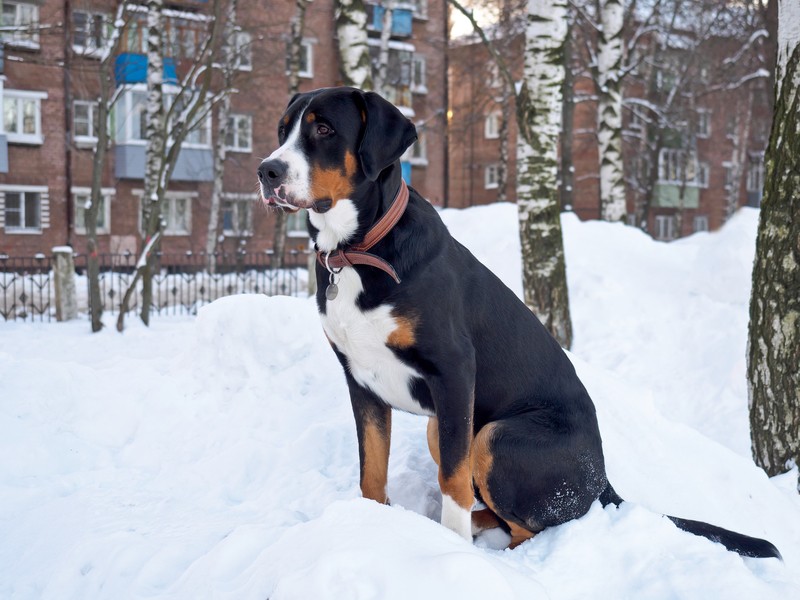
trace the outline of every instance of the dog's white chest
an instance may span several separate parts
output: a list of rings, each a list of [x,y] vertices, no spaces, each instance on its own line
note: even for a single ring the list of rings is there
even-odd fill
[[[412,379],[420,376],[418,372],[398,359],[386,343],[391,333],[396,330],[398,325],[391,313],[393,306],[383,305],[363,312],[356,304],[356,299],[363,289],[361,279],[353,268],[344,268],[337,277],[338,293],[335,299],[326,303],[326,314],[321,315],[322,325],[328,337],[347,358],[351,374],[359,384],[369,389],[385,402],[396,408],[413,413],[427,415],[432,414],[413,399],[410,386]]]

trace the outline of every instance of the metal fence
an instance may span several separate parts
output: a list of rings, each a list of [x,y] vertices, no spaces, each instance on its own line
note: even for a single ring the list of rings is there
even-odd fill
[[[276,268],[274,253],[258,252],[215,253],[212,257],[202,253],[157,253],[150,314],[165,315],[193,315],[202,306],[224,296],[249,293],[271,295],[303,295],[307,293],[308,270],[308,251],[288,251],[281,269]],[[13,258],[0,256],[0,315],[5,320],[15,319],[49,321],[55,317],[53,279],[50,257],[39,255],[34,258]],[[99,280],[103,312],[118,313],[125,293],[134,278],[137,256],[131,253],[98,255],[100,273]],[[74,254],[78,310],[87,315],[90,307],[89,283],[87,274],[88,258],[85,254]],[[142,304],[142,285],[140,280],[130,302],[129,311],[138,313]]]
[[[33,257],[11,257],[7,255],[0,255],[0,316],[5,320],[38,321],[49,321],[54,314],[54,304],[52,300],[52,277],[51,258],[43,254],[38,254]]]

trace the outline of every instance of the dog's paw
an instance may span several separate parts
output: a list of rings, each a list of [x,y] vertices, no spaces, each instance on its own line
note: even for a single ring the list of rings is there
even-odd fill
[[[441,524],[455,532],[468,541],[472,541],[472,524],[471,511],[463,508],[456,503],[450,496],[446,494],[442,496],[442,511]]]

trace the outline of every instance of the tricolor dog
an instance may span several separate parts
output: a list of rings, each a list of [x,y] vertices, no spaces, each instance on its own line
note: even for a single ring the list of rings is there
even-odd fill
[[[442,523],[469,541],[476,530],[499,525],[510,532],[513,547],[547,528],[584,515],[594,501],[618,504],[622,501],[607,481],[601,440],[594,405],[567,356],[534,315],[501,281],[450,235],[434,208],[402,180],[399,158],[416,139],[415,127],[394,106],[376,94],[349,88],[331,88],[295,95],[277,126],[280,146],[257,169],[265,203],[287,210],[308,209],[309,230],[316,246],[317,303],[324,331],[345,372],[357,429],[362,494],[378,502],[386,503],[392,408],[428,417],[428,441],[442,493]],[[773,544],[703,523],[670,517],[681,528],[724,544],[729,549],[750,557],[780,557]],[[476,497],[488,508],[472,513]]]

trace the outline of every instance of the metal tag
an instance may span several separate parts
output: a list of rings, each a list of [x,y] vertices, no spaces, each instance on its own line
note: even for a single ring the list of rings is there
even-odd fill
[[[330,301],[334,300],[338,294],[338,287],[336,283],[330,283],[327,287],[325,293],[326,298]]]

